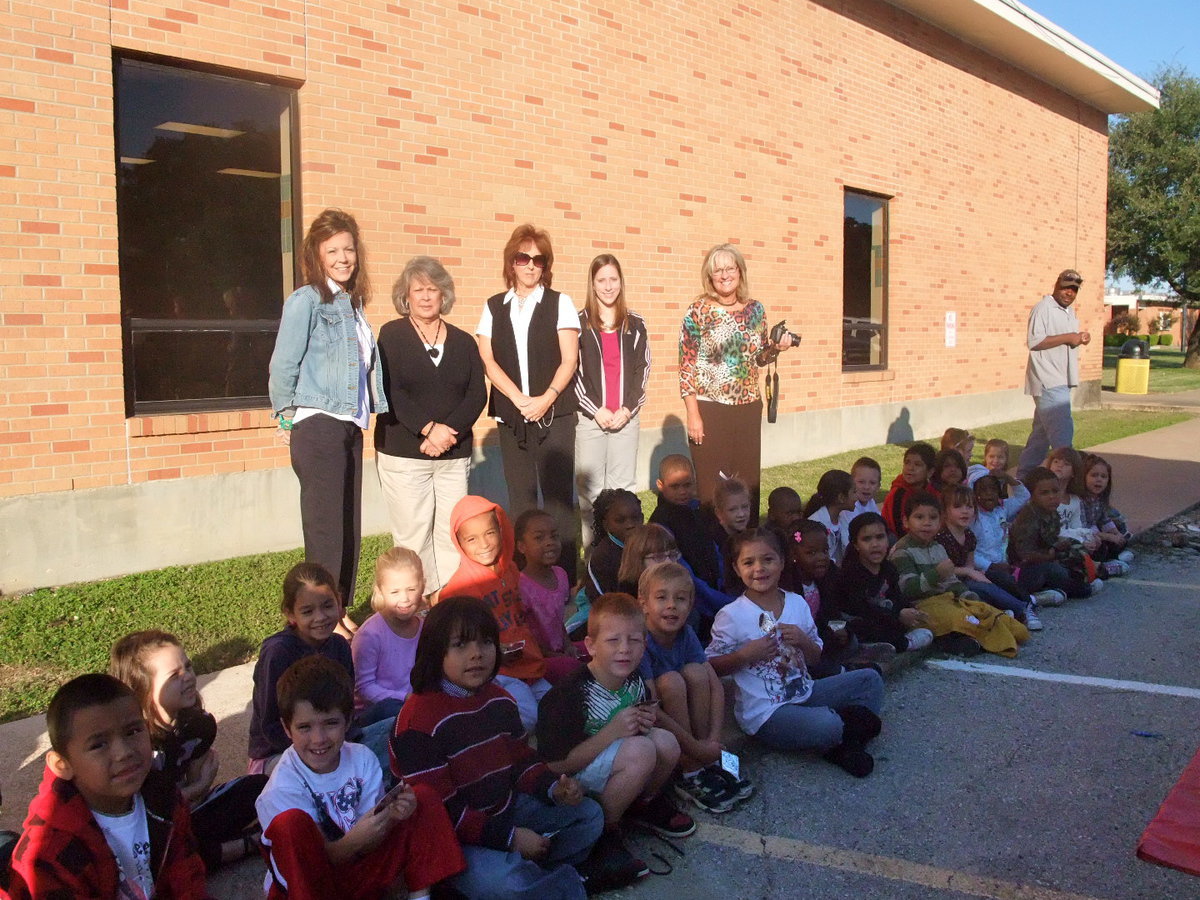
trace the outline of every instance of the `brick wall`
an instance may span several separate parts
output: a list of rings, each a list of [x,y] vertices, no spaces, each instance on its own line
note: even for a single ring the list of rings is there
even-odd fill
[[[556,244],[555,286],[582,299],[587,264],[598,251],[616,252],[625,267],[630,304],[647,318],[655,358],[646,426],[683,414],[674,373],[679,316],[699,287],[698,266],[707,247],[731,239],[746,252],[753,294],[804,336],[803,350],[783,357],[784,413],[1018,388],[1022,381],[1025,313],[1066,265],[1081,269],[1087,281],[1078,307],[1087,325],[1100,332],[1105,212],[1105,115],[881,2],[548,2],[351,2],[334,5],[236,0],[60,0],[46,5],[15,0],[0,11],[0,226],[0,498],[286,466],[266,411],[124,418],[113,147],[112,51],[131,50],[295,81],[299,88],[302,219],[331,204],[352,210],[364,229],[377,296],[369,312],[376,328],[393,315],[387,290],[408,256],[439,255],[456,279],[460,299],[451,320],[470,330],[484,298],[500,287],[499,252],[513,224],[531,220],[549,229]],[[849,375],[840,372],[842,190],[847,186],[891,195],[889,371]],[[958,311],[958,346],[942,346],[945,311]],[[1084,357],[1083,378],[1099,378],[1099,343]]]

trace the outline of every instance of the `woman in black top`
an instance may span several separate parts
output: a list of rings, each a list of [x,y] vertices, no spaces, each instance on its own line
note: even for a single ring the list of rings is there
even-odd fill
[[[392,300],[402,318],[389,322],[380,330],[378,344],[389,411],[376,417],[375,444],[380,483],[388,508],[394,542],[419,553],[425,573],[425,593],[432,593],[450,579],[460,559],[451,541],[450,514],[455,504],[467,494],[472,446],[472,427],[487,400],[484,372],[479,350],[469,334],[444,320],[455,302],[454,282],[438,260],[422,255],[410,260],[393,287]]]
[[[505,247],[503,273],[508,290],[488,298],[476,330],[480,352],[492,390],[488,413],[497,419],[503,468],[509,496],[508,512],[513,518],[538,505],[539,488],[543,508],[555,518],[562,546],[558,563],[574,581],[577,570],[575,509],[573,503],[573,483],[577,399],[572,388],[578,357],[580,320],[570,297],[551,289],[553,252],[548,233],[528,223],[515,228]]]

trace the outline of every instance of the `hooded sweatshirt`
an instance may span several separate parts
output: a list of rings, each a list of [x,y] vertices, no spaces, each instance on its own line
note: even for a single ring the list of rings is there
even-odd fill
[[[524,648],[515,661],[501,665],[500,674],[532,682],[544,676],[545,663],[535,632],[532,619],[519,594],[519,570],[514,562],[515,540],[513,528],[502,507],[482,497],[467,495],[456,504],[451,515],[451,535],[454,546],[460,552],[460,566],[441,590],[441,597],[469,596],[483,600],[498,623],[501,642],[507,644],[524,641]],[[461,526],[468,519],[490,512],[495,514],[501,535],[500,553],[493,565],[484,565],[471,559],[463,552],[458,535]]]
[[[83,796],[71,781],[59,779],[47,766],[38,794],[31,803],[20,841],[13,852],[11,881],[8,895],[15,900],[42,898],[46,900],[69,900],[118,897],[120,870],[116,859]],[[141,790],[146,812],[156,900],[205,900],[210,897],[205,885],[205,869],[192,833],[188,810],[170,776],[151,770]]]
[[[917,491],[930,490],[927,482],[921,485],[912,485],[905,481],[902,472],[893,481],[884,502],[881,513],[889,530],[898,537],[903,537],[907,532],[903,525],[904,505],[909,495]]]

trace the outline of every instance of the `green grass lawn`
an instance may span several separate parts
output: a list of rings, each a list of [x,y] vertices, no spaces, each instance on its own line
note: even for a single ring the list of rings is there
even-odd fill
[[[1154,346],[1150,350],[1149,393],[1165,393],[1200,389],[1200,370],[1183,368],[1184,352],[1180,349]],[[1104,390],[1113,390],[1115,386],[1116,368],[1121,348],[1105,347],[1101,385]]]
[[[24,595],[0,599],[0,722],[42,712],[58,684],[78,673],[105,669],[110,645],[121,636],[138,628],[159,627],[176,633],[188,649],[200,674],[253,659],[263,638],[283,626],[279,606],[282,577],[303,555],[300,549],[196,565],[175,567],[108,580],[34,591]],[[771,468],[763,472],[763,497],[776,486],[789,483],[807,499],[821,474],[829,468],[847,469],[860,455],[870,455],[881,463],[886,486],[900,467],[904,447],[892,445],[859,449],[821,459]],[[1076,413],[1077,445],[1086,447],[1172,424],[1187,417],[1181,413],[1095,410]],[[357,598],[368,597],[374,559],[391,544],[389,534],[368,537],[363,542]],[[984,440],[998,436],[1011,443],[1014,464],[1028,430],[1028,419],[977,429],[979,458]],[[365,601],[351,611],[360,622],[370,613]],[[654,505],[652,495],[644,494],[643,501],[647,515]]]

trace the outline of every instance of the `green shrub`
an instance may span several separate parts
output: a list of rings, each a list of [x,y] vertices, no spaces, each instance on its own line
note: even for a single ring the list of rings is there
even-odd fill
[[[1158,343],[1163,346],[1171,346],[1173,343],[1173,334],[1165,332],[1161,332],[1158,336],[1159,340]]]

